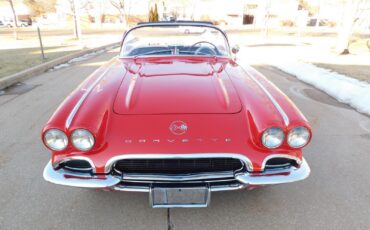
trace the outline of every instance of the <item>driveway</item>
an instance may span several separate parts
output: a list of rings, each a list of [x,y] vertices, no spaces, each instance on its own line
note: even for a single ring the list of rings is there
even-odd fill
[[[213,193],[210,207],[199,209],[150,209],[148,202],[148,195],[143,193],[130,193],[110,192],[64,187],[45,182],[42,177],[43,168],[50,158],[50,153],[42,144],[40,138],[41,128],[65,97],[99,66],[118,53],[114,50],[83,62],[77,63],[72,66],[40,75],[0,94],[0,152],[0,229],[167,229],[358,229],[367,229],[370,224],[370,118],[360,114],[317,90],[280,71],[268,66],[255,66],[294,101],[312,124],[314,131],[312,143],[305,150],[305,156],[311,167],[312,173],[308,179],[297,183],[267,187],[257,190]]]

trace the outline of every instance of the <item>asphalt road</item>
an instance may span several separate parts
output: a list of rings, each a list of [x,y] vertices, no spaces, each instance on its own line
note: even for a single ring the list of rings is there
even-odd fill
[[[266,66],[256,67],[262,72],[293,100],[307,117],[314,129],[314,135],[311,145],[305,149],[305,156],[311,167],[312,175],[304,181],[291,184],[273,186],[251,191],[213,193],[210,207],[199,209],[149,209],[147,193],[133,193],[107,192],[58,186],[45,182],[42,177],[43,168],[50,158],[50,152],[41,144],[40,131],[43,125],[61,102],[74,88],[100,65],[117,54],[112,51],[70,67],[43,74],[5,92],[0,97],[0,229],[162,229],[368,229],[370,222],[370,118],[360,114],[317,90],[276,69]]]

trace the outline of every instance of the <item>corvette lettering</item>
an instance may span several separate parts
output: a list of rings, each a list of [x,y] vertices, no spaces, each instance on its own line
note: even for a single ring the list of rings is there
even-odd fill
[[[225,143],[232,142],[232,139],[230,138],[207,138],[209,139],[203,138],[197,138],[193,139],[187,138],[182,138],[178,139],[125,139],[122,141],[126,144],[131,144],[138,143],[142,144],[153,143],[195,143],[212,142],[214,143],[223,142]]]

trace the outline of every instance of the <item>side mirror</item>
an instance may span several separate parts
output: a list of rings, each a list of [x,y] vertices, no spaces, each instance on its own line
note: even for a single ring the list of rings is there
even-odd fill
[[[236,46],[233,46],[231,51],[232,51],[233,54],[237,54],[238,53],[240,49],[239,45],[234,45]]]

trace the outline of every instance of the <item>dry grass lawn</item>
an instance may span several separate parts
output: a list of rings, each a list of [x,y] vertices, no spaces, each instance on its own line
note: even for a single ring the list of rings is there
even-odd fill
[[[0,28],[0,78],[16,73],[23,70],[51,60],[66,55],[88,48],[92,48],[119,41],[122,37],[122,31],[118,30],[99,30],[95,29],[91,30],[85,30],[81,41],[74,38],[72,30],[63,28],[61,29],[45,29],[41,31],[43,40],[44,50],[46,58],[44,61],[42,58],[36,27],[29,27],[27,28],[18,28],[18,39],[14,38],[12,29],[4,28]]]

